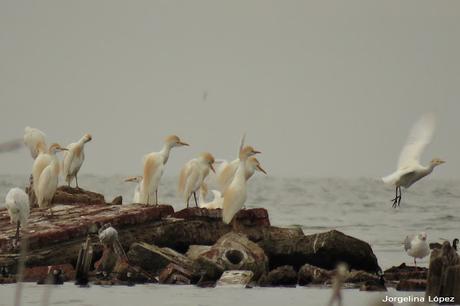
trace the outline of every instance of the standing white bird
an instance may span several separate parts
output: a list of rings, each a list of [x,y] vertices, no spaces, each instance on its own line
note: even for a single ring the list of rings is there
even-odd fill
[[[85,134],[78,142],[72,143],[67,146],[68,152],[65,153],[63,163],[63,176],[69,187],[71,182],[73,178],[75,178],[76,184],[76,188],[79,188],[78,182],[77,175],[83,163],[85,158],[84,149],[85,144],[92,140],[92,136],[89,134]]]
[[[11,224],[17,223],[17,228],[15,238],[16,242],[20,241],[19,240],[19,231],[21,226],[26,226],[30,212],[29,198],[27,194],[23,190],[19,188],[11,188],[7,194],[5,200],[5,205],[7,209],[10,219]]]
[[[158,188],[164,169],[169,157],[172,147],[188,146],[188,144],[181,141],[179,137],[175,135],[171,135],[166,138],[164,146],[160,152],[154,152],[147,154],[144,158],[143,176],[142,187],[140,191],[140,203],[147,204],[152,204],[154,203],[158,205]]]
[[[207,194],[208,190],[206,183],[203,183],[200,187],[199,206],[200,208],[213,209],[223,208],[223,198],[220,191],[216,190],[210,190],[213,194],[213,200],[209,202],[206,202],[205,198]]]
[[[396,190],[396,194],[393,200],[393,207],[399,206],[401,201],[401,187],[409,188],[413,184],[422,178],[430,174],[436,166],[437,166],[446,162],[436,158],[431,160],[429,166],[422,166],[420,163],[421,156],[426,146],[431,142],[435,127],[435,118],[433,114],[427,114],[420,119],[412,128],[405,146],[400,154],[397,170],[393,173],[387,176],[382,178],[384,183],[390,185],[395,186]]]
[[[422,232],[416,235],[411,235],[406,237],[404,242],[404,246],[406,253],[410,256],[414,258],[414,263],[416,268],[416,258],[420,258],[421,259],[427,256],[430,252],[429,243],[428,245],[427,238],[427,234],[424,232]]]
[[[37,185],[35,179],[34,180],[34,186],[37,186],[37,198],[38,204],[40,208],[50,208],[51,215],[53,214],[52,209],[52,200],[56,191],[58,184],[60,169],[60,163],[56,153],[60,151],[66,151],[67,149],[62,147],[58,144],[52,144],[49,149],[49,154],[51,161],[43,170],[39,176]]]
[[[237,212],[243,207],[246,200],[247,195],[246,190],[246,162],[249,157],[256,154],[261,153],[250,146],[247,146],[240,150],[239,159],[239,164],[236,172],[231,183],[225,191],[223,195],[224,199],[223,204],[223,210],[222,214],[223,218],[223,222],[229,224],[232,220]],[[234,229],[236,229],[236,222],[234,222]]]
[[[140,203],[140,190],[142,186],[142,182],[143,178],[142,176],[131,176],[133,177],[129,177],[124,180],[126,182],[136,182],[137,184],[135,188],[133,198],[132,203]]]
[[[24,131],[24,143],[28,148],[33,159],[36,159],[39,154],[41,153],[45,153],[46,151],[46,142],[45,140],[46,136],[43,132],[38,129],[27,126]]]
[[[205,152],[200,154],[200,156],[187,162],[182,169],[180,175],[178,188],[179,192],[183,197],[185,201],[188,209],[190,198],[193,194],[196,206],[198,207],[196,192],[204,182],[205,178],[209,175],[209,170],[215,171],[213,165],[215,161],[214,157],[209,152]]]
[[[239,163],[239,159],[236,159],[231,162],[223,161],[217,171],[218,175],[218,181],[221,191],[224,192],[232,181],[235,174],[237,170]],[[267,173],[262,167],[260,163],[257,158],[252,156],[247,159],[246,166],[246,170],[245,174],[246,180],[250,179],[256,171],[260,171],[266,175]]]

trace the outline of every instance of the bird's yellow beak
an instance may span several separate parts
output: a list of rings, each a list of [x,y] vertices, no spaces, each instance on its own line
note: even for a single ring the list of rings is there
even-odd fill
[[[259,165],[256,166],[259,171],[265,173],[263,174],[267,175],[267,172]]]
[[[258,154],[263,153],[261,151],[253,150],[252,154],[253,153],[254,154]]]
[[[62,151],[69,151],[67,150],[69,149],[65,148],[60,147],[59,150]]]
[[[185,142],[179,141],[181,142],[177,142],[181,145],[184,146],[189,146],[189,144]]]
[[[210,169],[215,173],[216,173],[215,168],[214,170],[213,164],[210,164]]]
[[[127,177],[129,178],[125,178],[124,181],[127,182],[131,182],[135,180],[137,178],[135,177]]]
[[[443,160],[440,160],[440,164],[443,164],[447,162]]]

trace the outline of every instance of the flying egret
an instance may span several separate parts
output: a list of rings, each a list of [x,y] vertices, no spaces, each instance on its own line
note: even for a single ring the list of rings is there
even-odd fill
[[[45,140],[46,136],[43,132],[38,129],[27,126],[24,131],[24,138],[23,136],[24,143],[28,148],[33,159],[36,159],[39,154],[41,153],[45,153],[46,151],[46,142]]]
[[[225,191],[223,195],[224,199],[223,204],[223,210],[222,214],[223,218],[223,222],[229,224],[232,220],[238,211],[243,207],[246,200],[247,195],[246,186],[246,162],[249,157],[259,153],[261,153],[250,146],[247,146],[240,150],[239,159],[239,164],[236,172],[231,183]],[[233,225],[236,230],[236,220]]]
[[[411,235],[406,237],[404,243],[404,248],[407,254],[415,259],[414,260],[415,267],[417,267],[416,261],[416,257],[421,259],[427,256],[430,252],[429,243],[428,245],[427,238],[427,234],[424,232],[422,232],[416,235]]]
[[[143,176],[142,187],[140,191],[140,203],[147,204],[152,204],[154,203],[158,205],[158,188],[164,169],[169,157],[171,149],[175,147],[188,146],[188,144],[182,141],[181,141],[179,137],[175,135],[171,135],[166,138],[164,146],[160,152],[154,152],[147,154],[144,158]]]
[[[23,190],[19,188],[11,188],[7,194],[5,200],[5,205],[7,209],[10,219],[11,224],[16,224],[17,226],[15,238],[16,242],[20,241],[19,240],[19,231],[21,226],[26,226],[30,212],[29,198],[27,194]]]
[[[180,175],[178,188],[179,192],[183,197],[185,201],[188,209],[190,198],[193,194],[196,206],[198,207],[196,192],[204,182],[205,178],[209,175],[209,170],[215,172],[213,165],[215,161],[214,157],[209,152],[205,152],[200,154],[197,158],[191,160],[186,163],[181,170]]]
[[[67,147],[68,151],[65,153],[63,161],[63,176],[69,187],[72,180],[75,178],[76,184],[76,188],[79,188],[78,182],[77,175],[83,163],[85,158],[84,149],[85,144],[92,140],[92,136],[89,134],[85,134],[78,142],[69,144]]]
[[[413,184],[422,178],[430,174],[436,166],[443,164],[446,161],[436,158],[431,160],[430,164],[427,166],[422,166],[420,163],[421,156],[426,146],[431,142],[435,127],[435,118],[433,114],[427,114],[420,119],[413,127],[410,133],[406,144],[400,154],[397,170],[393,173],[387,176],[382,178],[384,183],[390,185],[395,186],[396,194],[393,200],[393,207],[400,206],[401,199],[402,195],[401,191],[401,187],[409,188]]]
[[[142,182],[143,178],[142,176],[131,176],[133,177],[129,177],[124,180],[126,182],[133,182],[137,183],[135,188],[133,198],[132,203],[140,203],[140,190],[142,186]]]
[[[44,168],[39,177],[37,187],[37,198],[38,204],[40,208],[49,208],[51,215],[53,215],[52,208],[51,204],[57,188],[58,184],[60,168],[60,163],[56,153],[60,151],[66,151],[68,148],[63,148],[58,144],[55,143],[50,146],[49,151],[49,155],[52,161]],[[34,179],[34,187],[36,183]]]

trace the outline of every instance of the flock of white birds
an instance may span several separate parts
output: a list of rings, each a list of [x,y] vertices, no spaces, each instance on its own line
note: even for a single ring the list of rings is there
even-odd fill
[[[266,172],[254,155],[261,153],[250,146],[244,144],[245,139],[243,135],[238,152],[238,157],[230,162],[215,159],[211,153],[205,152],[187,162],[180,171],[178,190],[188,208],[192,197],[196,206],[209,209],[221,208],[223,221],[236,229],[235,215],[244,207],[247,195],[247,182],[257,170],[266,174]],[[49,208],[50,212],[48,216],[52,216],[52,200],[58,186],[60,173],[68,185],[75,179],[76,187],[79,188],[77,175],[85,159],[84,145],[93,139],[90,134],[86,134],[77,142],[70,144],[65,148],[55,143],[47,147],[45,134],[36,128],[26,127],[24,135],[24,143],[29,149],[34,162],[32,167],[33,187],[33,192],[40,208],[45,209]],[[408,188],[413,184],[433,171],[436,166],[444,163],[442,159],[433,158],[428,166],[423,166],[420,161],[423,151],[432,139],[435,127],[435,115],[427,114],[414,124],[407,141],[400,155],[396,171],[382,179],[384,183],[395,187],[395,197],[392,201],[395,208],[400,206],[402,194],[401,187]],[[148,205],[158,205],[158,191],[161,179],[172,149],[176,147],[190,146],[176,135],[172,135],[165,138],[163,147],[160,151],[149,153],[144,157],[143,166],[143,176],[128,177],[125,181],[137,183],[134,193],[133,202]],[[21,224],[26,224],[30,212],[29,197],[21,188],[12,188],[6,196],[6,204],[11,222],[17,224],[16,239],[18,241]],[[422,258],[430,254],[425,232],[416,235],[406,237],[404,244],[406,252],[413,257],[416,264],[416,258]],[[212,190],[214,197],[212,201],[206,202],[205,198],[208,192],[208,187],[206,180],[210,171],[216,173],[217,181],[220,190]],[[62,161],[57,157],[57,152],[65,152]],[[220,163],[217,173],[214,167],[216,163]]]

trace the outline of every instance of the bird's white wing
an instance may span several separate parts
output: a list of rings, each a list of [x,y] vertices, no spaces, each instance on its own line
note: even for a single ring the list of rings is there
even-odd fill
[[[29,149],[32,157],[35,159],[38,155],[40,152],[38,151],[45,151],[46,144],[45,140],[46,136],[43,132],[38,129],[29,127],[27,126],[24,131],[24,138],[23,136],[24,143]]]
[[[430,143],[432,139],[435,127],[436,119],[434,114],[430,113],[423,116],[416,122],[412,128],[407,141],[402,151],[401,151],[398,163],[398,169],[403,169],[408,167],[412,167],[416,166],[420,164],[420,159],[424,149]]]
[[[407,236],[404,241],[404,246],[406,252],[408,250],[411,249],[412,245],[412,240],[414,239],[414,235],[409,235],[411,236]]]

